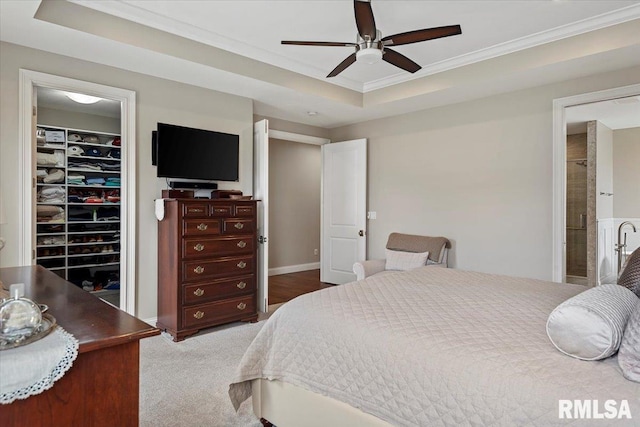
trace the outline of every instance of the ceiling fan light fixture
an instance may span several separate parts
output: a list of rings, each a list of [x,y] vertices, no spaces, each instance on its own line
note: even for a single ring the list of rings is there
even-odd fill
[[[374,64],[380,62],[382,59],[383,54],[382,50],[375,48],[366,48],[356,51],[356,61],[361,62],[368,64]]]
[[[67,92],[66,95],[68,98],[78,103],[85,104],[93,104],[103,100],[103,98],[92,96],[81,94],[69,92]]]

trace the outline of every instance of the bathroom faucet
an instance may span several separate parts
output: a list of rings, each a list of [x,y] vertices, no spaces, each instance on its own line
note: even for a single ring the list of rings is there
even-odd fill
[[[621,223],[618,229],[618,242],[615,246],[615,250],[618,254],[617,260],[618,262],[618,276],[620,275],[622,266],[622,260],[624,249],[627,245],[627,235],[628,234],[624,233],[624,241],[625,242],[621,243],[621,236],[623,228],[627,225],[631,225],[633,232],[637,232],[635,225],[630,221],[626,221]]]

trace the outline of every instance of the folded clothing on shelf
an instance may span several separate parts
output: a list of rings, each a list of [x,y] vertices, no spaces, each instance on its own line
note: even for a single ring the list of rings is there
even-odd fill
[[[97,209],[97,220],[101,221],[120,220],[120,209],[117,207],[104,207]]]
[[[87,209],[80,207],[69,207],[68,217],[69,221],[93,221],[93,209]]]
[[[84,181],[86,176],[82,175],[68,175],[67,178],[67,183],[73,185],[86,185]]]
[[[37,165],[54,166],[64,166],[64,152],[60,150],[54,150],[54,153],[49,153],[37,152]]]
[[[52,168],[54,169],[48,169],[45,174],[45,176],[41,179],[45,183],[57,183],[64,182],[64,171],[58,169]]]
[[[98,164],[83,160],[84,159],[74,159],[76,160],[69,159],[68,162],[68,168],[86,169],[98,171],[102,171],[102,167]]]
[[[110,187],[120,187],[121,185],[120,178],[113,178],[109,177],[111,178],[107,178],[104,185]]]
[[[85,180],[87,185],[104,185],[106,181],[105,180],[104,178],[100,177],[90,177]]]
[[[66,191],[60,186],[54,186],[50,187],[41,188],[38,192],[37,199],[39,202],[56,203],[65,203],[65,197]]]
[[[119,171],[120,169],[120,164],[118,163],[98,162],[100,163],[95,163],[100,166],[102,170],[107,171]]]
[[[65,218],[65,212],[63,208],[59,206],[49,205],[37,205],[36,212],[37,210],[37,222],[63,222]]]

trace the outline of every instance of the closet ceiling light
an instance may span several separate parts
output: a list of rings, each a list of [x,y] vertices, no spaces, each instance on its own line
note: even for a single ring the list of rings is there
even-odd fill
[[[93,104],[103,100],[103,98],[92,96],[82,94],[67,92],[66,95],[68,98],[78,103],[85,104]]]

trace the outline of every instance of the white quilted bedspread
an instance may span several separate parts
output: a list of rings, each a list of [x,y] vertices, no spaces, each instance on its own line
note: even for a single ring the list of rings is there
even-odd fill
[[[549,313],[561,302],[586,289],[580,286],[449,269],[425,267],[417,270],[378,275],[364,280],[303,295],[281,307],[267,322],[244,355],[229,393],[236,408],[251,395],[250,380],[258,378],[277,379],[340,400],[397,426],[527,426],[640,425],[640,384],[623,379],[616,357],[597,362],[586,362],[568,357],[555,349],[545,334],[545,324]],[[628,400],[633,420],[579,420],[559,419],[559,399],[598,399],[602,413],[605,400]]]

